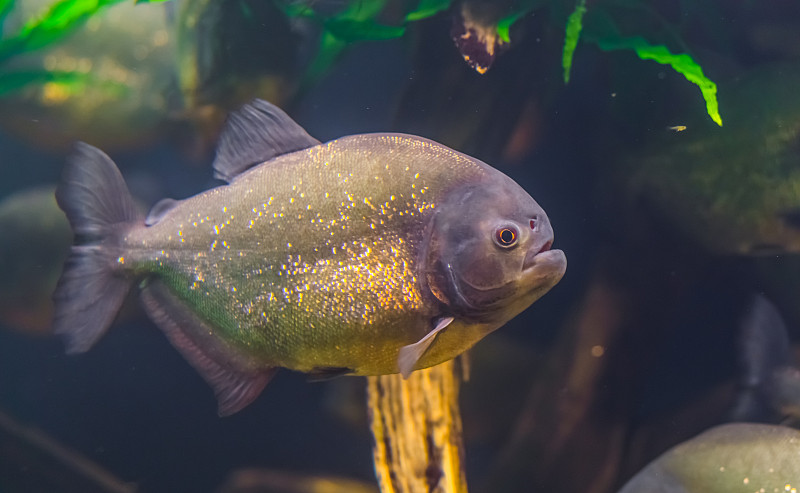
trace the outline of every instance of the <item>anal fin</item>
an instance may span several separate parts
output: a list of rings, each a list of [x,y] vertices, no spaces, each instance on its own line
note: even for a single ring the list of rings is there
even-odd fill
[[[151,319],[165,334],[171,343],[213,389],[218,402],[218,412],[220,416],[227,416],[238,412],[256,399],[276,372],[276,367],[258,367],[248,362],[243,356],[237,354],[214,334],[214,329],[200,319],[160,281],[152,279],[141,291],[142,302]]]

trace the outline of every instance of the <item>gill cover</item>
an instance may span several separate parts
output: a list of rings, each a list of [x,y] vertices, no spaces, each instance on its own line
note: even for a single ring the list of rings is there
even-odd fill
[[[431,292],[455,315],[481,321],[489,321],[505,301],[511,301],[520,288],[518,282],[526,263],[526,256],[534,255],[552,240],[552,230],[544,212],[521,187],[503,175],[494,176],[482,183],[467,186],[449,193],[446,199],[438,206],[431,230],[427,252],[425,280]]]

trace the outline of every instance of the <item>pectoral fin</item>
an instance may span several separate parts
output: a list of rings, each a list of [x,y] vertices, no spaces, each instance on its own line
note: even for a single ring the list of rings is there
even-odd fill
[[[402,347],[399,352],[398,359],[398,369],[404,378],[408,378],[419,360],[432,343],[437,334],[451,323],[455,319],[452,317],[443,317],[438,320],[435,327],[421,339],[415,343]]]
[[[146,310],[153,321],[165,334],[171,343],[198,372],[213,389],[218,402],[218,412],[220,416],[227,416],[237,412],[255,400],[278,369],[271,367],[257,367],[236,353],[215,335],[215,331],[200,319],[171,292],[168,287],[158,280],[152,280],[141,290],[141,299]]]

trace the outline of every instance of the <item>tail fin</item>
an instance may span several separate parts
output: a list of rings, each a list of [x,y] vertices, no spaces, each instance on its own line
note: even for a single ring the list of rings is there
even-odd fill
[[[103,335],[113,321],[133,281],[119,269],[117,261],[120,252],[114,246],[115,239],[126,226],[139,219],[133,200],[121,174],[111,159],[100,150],[85,143],[78,143],[64,170],[62,183],[56,189],[56,200],[71,224],[76,240],[54,294],[55,310],[54,333],[64,336],[68,353],[85,352]]]

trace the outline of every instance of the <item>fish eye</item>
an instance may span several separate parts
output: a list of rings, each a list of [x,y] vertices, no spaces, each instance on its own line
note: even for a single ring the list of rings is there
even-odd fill
[[[518,238],[518,232],[516,228],[509,226],[503,226],[505,227],[498,228],[495,233],[495,241],[498,246],[505,248],[510,248],[516,245]]]

